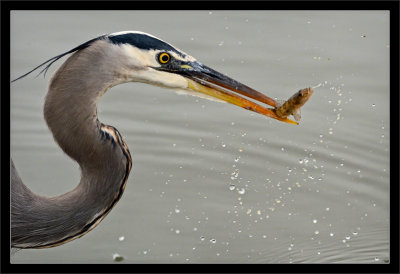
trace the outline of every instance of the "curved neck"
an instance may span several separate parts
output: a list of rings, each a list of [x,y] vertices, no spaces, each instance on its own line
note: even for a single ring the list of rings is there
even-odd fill
[[[98,46],[98,53],[94,44],[89,53],[85,50],[79,51],[71,56],[54,75],[50,83],[44,106],[44,117],[55,140],[66,154],[79,163],[81,170],[81,179],[79,185],[71,191],[57,197],[45,197],[34,194],[25,185],[21,186],[24,190],[24,198],[17,201],[12,196],[12,243],[15,247],[32,248],[50,247],[62,244],[82,236],[92,229],[102,220],[121,197],[131,168],[131,159],[129,151],[117,130],[98,121],[97,116],[97,103],[100,97],[111,87],[121,82],[112,64],[110,53],[104,54]],[[19,214],[27,217],[22,220],[13,218]]]

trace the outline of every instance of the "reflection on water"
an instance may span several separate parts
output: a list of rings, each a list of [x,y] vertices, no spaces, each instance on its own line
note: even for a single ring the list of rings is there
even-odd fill
[[[45,60],[101,33],[130,29],[141,29],[168,41],[199,59],[203,63],[271,96],[286,99],[299,89],[309,86],[315,87],[314,94],[302,110],[302,119],[299,126],[284,124],[233,106],[187,96],[179,96],[170,91],[135,83],[115,87],[105,95],[99,106],[99,119],[118,128],[132,152],[133,168],[123,198],[98,227],[80,239],[53,249],[19,251],[13,257],[13,263],[112,263],[123,257],[121,263],[155,262],[162,263],[386,263],[389,259],[389,49],[388,14],[384,12],[336,12],[230,11],[162,12],[156,11],[50,12],[15,12],[12,17],[11,76],[18,76]],[[11,85],[11,154],[22,178],[31,189],[43,195],[56,195],[72,189],[80,179],[78,166],[64,155],[54,142],[42,117],[42,107],[48,79],[28,77]],[[156,20],[150,25],[147,19],[150,14]],[[168,29],[159,28],[165,23],[167,17]],[[71,13],[79,20],[71,21]],[[89,27],[82,30],[83,23]],[[98,22],[92,25],[84,22]]]

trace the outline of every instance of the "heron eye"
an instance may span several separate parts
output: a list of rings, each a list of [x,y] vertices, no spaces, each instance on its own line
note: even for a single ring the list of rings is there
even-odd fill
[[[170,60],[170,55],[168,53],[164,52],[160,54],[158,58],[158,60],[161,64],[165,64],[169,62]]]

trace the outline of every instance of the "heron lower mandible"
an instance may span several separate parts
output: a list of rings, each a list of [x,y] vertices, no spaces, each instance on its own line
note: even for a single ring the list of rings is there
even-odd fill
[[[97,102],[107,90],[116,85],[128,82],[142,82],[162,87],[175,89],[202,97],[230,103],[284,122],[296,123],[288,119],[277,116],[273,110],[260,105],[237,94],[240,94],[275,107],[276,101],[200,63],[196,59],[171,45],[151,35],[136,31],[124,31],[100,36],[76,47],[69,51],[52,58],[16,80],[45,65],[44,72],[58,59],[68,54],[73,53],[61,66],[51,79],[44,106],[44,116],[56,142],[68,156],[79,163],[81,170],[81,178],[77,187],[67,193],[53,197],[40,196],[34,193],[22,182],[11,159],[11,246],[17,248],[46,248],[60,245],[80,237],[96,227],[120,199],[125,188],[132,164],[130,152],[117,129],[100,122],[97,117]]]

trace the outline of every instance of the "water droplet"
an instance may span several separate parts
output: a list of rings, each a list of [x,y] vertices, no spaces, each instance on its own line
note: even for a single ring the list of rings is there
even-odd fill
[[[376,257],[375,256],[374,261],[379,261],[379,259],[380,258]]]
[[[120,236],[119,239],[119,241],[124,241],[125,237],[124,236]]]
[[[231,184],[229,187],[230,190],[232,191],[236,188],[235,185]]]
[[[315,218],[313,221],[314,224],[318,222],[317,221]]]
[[[355,231],[351,233],[354,235],[355,236],[359,235],[358,234],[358,232]]]
[[[239,189],[238,188],[238,193],[242,195],[245,194],[245,189],[243,188]]]
[[[113,260],[117,262],[123,261],[124,259],[125,258],[117,253],[114,253],[113,256]]]
[[[221,146],[225,148],[226,146],[226,144],[222,143]]]
[[[176,230],[175,231],[176,234],[180,234],[180,230],[178,229]]]
[[[345,238],[346,240],[350,240],[351,237],[350,236],[346,236]]]
[[[201,241],[204,241],[206,239],[204,238],[206,237],[202,236],[200,238]]]
[[[210,239],[210,242],[214,244],[215,242],[216,244],[216,239]]]
[[[180,210],[176,208],[175,211],[175,213],[180,213]]]
[[[239,170],[237,169],[235,169],[235,171],[231,173],[231,180],[236,180],[239,174]]]
[[[332,238],[334,235],[334,233],[331,232],[330,235]]]
[[[377,105],[373,104],[372,103],[372,107],[375,107]]]
[[[317,230],[313,233],[317,235],[319,234],[319,231]]]

